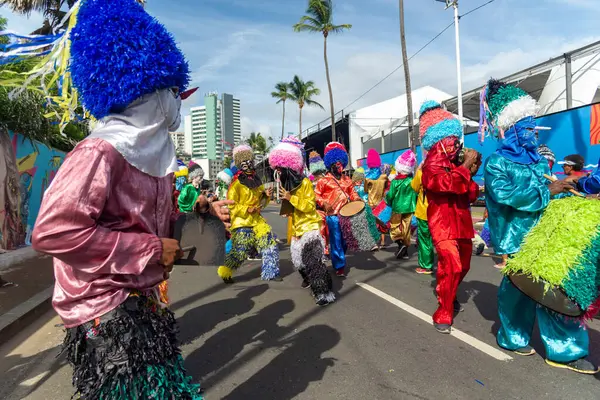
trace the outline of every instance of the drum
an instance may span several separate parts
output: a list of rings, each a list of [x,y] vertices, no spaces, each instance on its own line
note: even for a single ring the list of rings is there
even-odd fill
[[[591,317],[597,310],[593,306],[599,297],[600,272],[599,267],[600,241],[600,201],[576,197],[570,197],[551,201],[539,221],[530,231],[522,242],[520,250],[509,259],[503,272],[519,290],[540,304],[558,313],[571,317]]]
[[[184,258],[177,261],[175,265],[219,266],[223,264],[225,255],[225,244],[227,240],[225,227],[222,221],[213,215],[207,214],[202,215],[195,213],[185,213],[180,215],[175,224],[173,238],[179,241],[183,251],[185,252]]]
[[[376,244],[380,236],[377,226],[376,220],[372,212],[370,207],[361,201],[354,201],[348,203],[340,209],[339,217],[342,234],[349,250],[354,252],[367,251],[371,250]]]

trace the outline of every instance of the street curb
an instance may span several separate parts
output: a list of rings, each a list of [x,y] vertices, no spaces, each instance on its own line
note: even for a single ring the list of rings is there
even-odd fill
[[[8,269],[14,265],[23,262],[32,260],[36,258],[43,257],[50,257],[47,255],[45,255],[36,251],[30,246],[18,249],[9,251],[5,253],[0,253],[0,271]]]
[[[0,316],[0,346],[13,337],[25,327],[33,322],[41,315],[51,309],[51,300],[54,287],[51,286],[4,314]]]

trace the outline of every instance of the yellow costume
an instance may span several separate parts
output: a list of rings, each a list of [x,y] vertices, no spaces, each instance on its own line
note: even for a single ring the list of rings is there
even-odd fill
[[[218,268],[218,275],[227,283],[231,283],[233,270],[237,270],[248,257],[249,251],[254,248],[262,255],[262,267],[261,280],[282,280],[279,276],[279,253],[276,241],[270,227],[259,212],[269,204],[269,198],[266,194],[264,188],[255,172],[253,161],[254,156],[250,147],[246,145],[240,145],[233,149],[235,164],[241,172],[234,179],[227,192],[227,199],[236,202],[229,207],[231,222],[231,250],[226,256],[224,264]],[[248,211],[254,209],[252,213]]]

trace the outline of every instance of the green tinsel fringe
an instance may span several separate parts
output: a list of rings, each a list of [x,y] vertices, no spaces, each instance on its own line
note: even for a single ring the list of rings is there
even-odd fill
[[[174,361],[167,361],[162,365],[148,365],[146,375],[136,377],[133,381],[121,382],[112,386],[112,389],[106,391],[99,396],[99,400],[109,400],[118,399],[122,400],[153,399],[161,399],[174,398],[194,400],[203,400],[202,396],[198,394],[200,386],[192,383],[191,378],[183,374],[183,359],[179,355]]]
[[[508,260],[507,266],[502,272],[506,274],[519,273],[528,274],[536,280],[546,281],[551,286],[560,286],[568,296],[574,300],[585,310],[598,296],[598,279],[597,272],[600,241],[600,201],[574,197],[568,197],[562,199],[552,200],[544,212],[539,222],[526,236],[521,246],[521,250]]]
[[[519,88],[511,85],[503,87],[499,89],[495,96],[488,100],[488,106],[491,114],[496,118],[509,103],[522,97],[527,96],[526,92]]]

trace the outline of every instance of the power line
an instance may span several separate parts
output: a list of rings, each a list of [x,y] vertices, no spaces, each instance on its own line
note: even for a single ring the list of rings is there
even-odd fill
[[[460,19],[461,18],[470,14],[490,4],[494,2],[496,0],[489,0],[489,1],[473,9],[462,15],[460,15]]]
[[[373,86],[341,110],[347,109],[361,99],[386,80],[396,72],[403,67],[403,63],[396,68],[383,78],[379,81]],[[420,53],[450,28],[455,24],[452,22],[436,35],[429,41],[424,45],[415,53],[408,58],[408,62],[409,61]],[[494,2],[496,0],[489,0],[489,1],[471,10],[460,16],[461,18],[470,14]]]
[[[342,109],[346,109],[358,101],[377,87],[391,76],[401,68],[405,65],[402,63],[396,68],[382,79],[352,102]],[[417,55],[443,34],[447,30],[454,25],[453,21],[433,38],[423,46],[415,53],[410,57],[408,59],[409,61]]]

